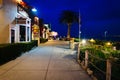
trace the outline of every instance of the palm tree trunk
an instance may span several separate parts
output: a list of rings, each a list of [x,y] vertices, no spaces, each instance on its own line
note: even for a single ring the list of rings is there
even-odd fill
[[[70,31],[71,23],[66,24],[68,25],[68,27],[67,38],[70,39]]]

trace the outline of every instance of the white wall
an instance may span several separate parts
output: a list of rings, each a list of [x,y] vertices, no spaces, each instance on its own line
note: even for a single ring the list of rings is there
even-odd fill
[[[1,9],[0,7],[0,43],[9,43],[9,39],[10,35],[8,34],[10,33],[9,30],[10,32],[9,26],[14,23],[12,22],[14,21],[16,16],[17,16],[17,8],[15,0],[3,0],[3,5]]]

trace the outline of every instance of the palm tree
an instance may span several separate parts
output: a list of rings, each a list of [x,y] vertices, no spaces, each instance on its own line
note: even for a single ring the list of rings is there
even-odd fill
[[[68,10],[64,10],[66,11],[63,11],[60,17],[60,23],[64,23],[67,24],[68,28],[67,37],[67,39],[70,39],[70,30],[72,23],[79,21],[78,20],[78,18],[75,12]]]

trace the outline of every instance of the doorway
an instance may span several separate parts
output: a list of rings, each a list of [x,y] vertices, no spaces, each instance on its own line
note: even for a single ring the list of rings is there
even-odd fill
[[[15,30],[11,29],[11,43],[15,43]]]

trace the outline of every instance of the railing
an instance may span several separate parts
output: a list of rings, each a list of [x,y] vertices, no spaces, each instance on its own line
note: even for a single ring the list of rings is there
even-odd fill
[[[98,56],[97,56],[93,54],[97,54],[98,53],[94,53],[91,51],[86,50],[83,52],[82,53],[79,46],[78,48],[77,59],[78,61],[81,65],[88,73],[92,78],[93,76],[93,75],[97,77],[96,79],[94,78],[96,80],[119,80],[120,79],[118,75],[111,74],[113,73],[111,72],[115,73],[114,72],[118,70],[116,69],[120,70],[120,69],[117,68],[120,68],[120,64],[115,62],[116,61],[112,58],[102,58]]]

